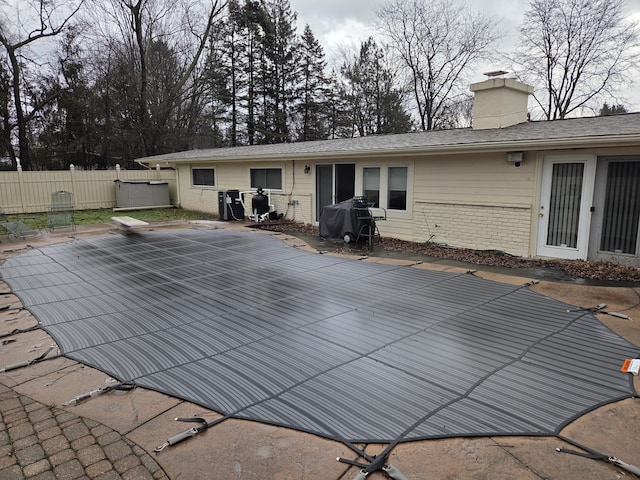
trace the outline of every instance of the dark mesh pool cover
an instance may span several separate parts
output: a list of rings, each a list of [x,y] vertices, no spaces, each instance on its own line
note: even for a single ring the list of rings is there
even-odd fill
[[[567,422],[600,405],[635,395],[629,376],[619,371],[625,358],[635,356],[639,349],[608,329],[588,311],[567,312],[573,307],[520,287],[489,281],[467,274],[455,274],[401,266],[385,265],[305,252],[288,246],[274,236],[251,232],[187,230],[104,236],[35,249],[7,260],[0,268],[0,274],[68,357],[99,369],[116,378],[191,401],[227,415],[281,425],[343,441],[383,443],[442,437],[492,435],[541,435],[557,433]]]

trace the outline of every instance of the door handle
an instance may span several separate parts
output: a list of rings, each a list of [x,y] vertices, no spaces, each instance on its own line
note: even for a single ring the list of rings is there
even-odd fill
[[[544,217],[544,213],[539,213],[539,217],[541,218]]]

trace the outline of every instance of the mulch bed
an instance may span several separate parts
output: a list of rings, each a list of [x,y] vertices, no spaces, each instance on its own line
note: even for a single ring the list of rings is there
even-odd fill
[[[495,266],[511,268],[530,268],[535,267],[555,269],[563,272],[570,277],[597,280],[640,282],[640,268],[617,264],[612,262],[604,261],[565,260],[561,259],[537,259],[518,257],[499,251],[476,250],[464,248],[456,248],[445,245],[430,243],[419,243],[406,241],[393,238],[383,237],[376,239],[376,249],[381,248],[386,251],[397,252],[454,260],[478,265]],[[262,229],[306,236],[319,236],[318,228],[313,225],[290,222],[278,222],[273,221],[255,225]]]

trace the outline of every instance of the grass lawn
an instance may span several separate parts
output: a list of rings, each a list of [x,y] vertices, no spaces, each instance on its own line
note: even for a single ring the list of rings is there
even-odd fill
[[[81,225],[111,223],[111,217],[116,216],[129,216],[140,220],[149,222],[179,220],[211,220],[218,219],[217,215],[182,209],[180,208],[165,208],[163,209],[149,209],[115,212],[111,209],[79,210],[74,212],[74,220],[76,225]],[[9,218],[20,218],[22,215],[9,215]],[[46,213],[42,213],[42,218],[46,219]]]
[[[115,212],[110,209],[88,210],[77,211],[73,214],[76,225],[85,224],[111,223],[111,217],[116,216],[129,216],[140,220],[149,222],[177,220],[209,220],[218,219],[217,215],[177,208],[166,208],[162,209],[156,209],[138,210]]]

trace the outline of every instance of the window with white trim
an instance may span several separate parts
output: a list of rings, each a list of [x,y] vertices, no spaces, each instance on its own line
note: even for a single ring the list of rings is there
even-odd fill
[[[282,190],[282,168],[250,168],[250,185],[252,189],[260,187],[272,190]]]
[[[215,186],[215,173],[213,168],[192,168],[192,186],[204,186],[211,187]]]
[[[407,189],[408,167],[388,167],[388,183],[387,208],[390,210],[407,210]]]
[[[380,207],[380,167],[365,167],[363,170],[363,195],[371,205],[373,207]]]

